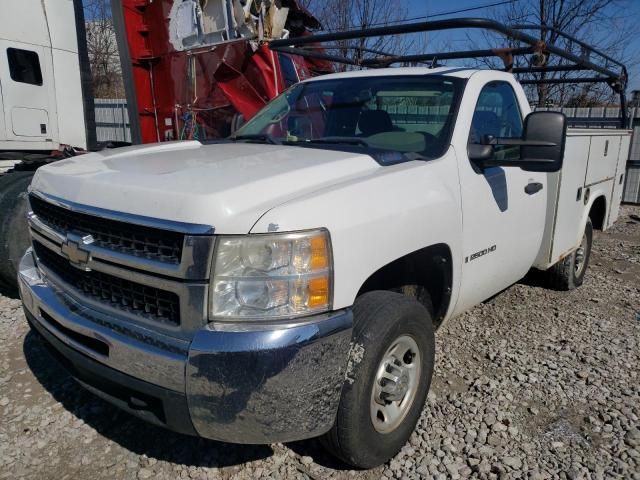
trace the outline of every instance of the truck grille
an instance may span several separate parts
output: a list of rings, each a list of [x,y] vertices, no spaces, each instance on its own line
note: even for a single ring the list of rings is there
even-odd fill
[[[173,264],[180,264],[184,239],[184,234],[107,219],[70,210],[45,201],[32,194],[29,199],[33,213],[43,222],[63,235],[71,231],[86,235],[92,235],[95,245],[108,249],[126,254]]]
[[[98,271],[84,271],[74,267],[67,260],[40,243],[34,240],[33,247],[39,262],[62,280],[83,294],[128,312],[155,320],[176,325],[180,325],[180,316],[179,297],[175,293],[144,285],[120,278]]]

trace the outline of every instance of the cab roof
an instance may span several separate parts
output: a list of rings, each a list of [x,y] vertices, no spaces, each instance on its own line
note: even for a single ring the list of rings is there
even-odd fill
[[[306,80],[306,81],[339,79],[344,78],[372,77],[383,76],[422,75],[442,75],[467,79],[479,69],[474,69],[462,67],[453,67],[439,67],[435,68],[421,67],[412,67],[382,68],[358,70],[336,73],[328,74]]]

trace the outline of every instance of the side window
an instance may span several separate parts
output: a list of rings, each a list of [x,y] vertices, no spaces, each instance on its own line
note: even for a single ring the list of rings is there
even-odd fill
[[[41,69],[37,52],[13,48],[8,48],[7,53],[10,75],[13,81],[41,86],[43,82]]]
[[[497,81],[486,84],[480,93],[473,116],[469,139],[469,143],[480,143],[485,135],[506,138],[520,138],[523,130],[523,120],[515,93],[509,83]],[[496,157],[504,159],[519,159],[520,151],[519,146],[496,146],[494,150]]]

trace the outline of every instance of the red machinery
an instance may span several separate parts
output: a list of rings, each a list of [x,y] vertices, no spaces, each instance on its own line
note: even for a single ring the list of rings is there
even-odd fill
[[[271,39],[303,36],[321,28],[320,22],[294,0],[113,0],[112,8],[129,107],[132,142],[141,143],[193,138],[202,139],[228,136],[243,120],[251,117],[268,102],[291,84],[315,74],[330,72],[332,68],[330,63],[271,51],[266,42]]]

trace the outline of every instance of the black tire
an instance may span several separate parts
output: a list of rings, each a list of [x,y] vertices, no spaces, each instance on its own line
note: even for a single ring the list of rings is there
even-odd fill
[[[591,219],[588,219],[586,224],[581,247],[565,258],[553,266],[547,271],[548,285],[552,288],[558,290],[572,290],[582,285],[588,266],[589,262],[593,236],[593,228]]]
[[[403,447],[414,430],[423,408],[430,385],[434,367],[435,347],[434,329],[430,312],[416,300],[398,293],[386,291],[373,291],[363,295],[356,300],[354,307],[354,322],[353,343],[360,351],[362,360],[350,362],[346,381],[344,385],[334,427],[320,440],[327,450],[345,462],[357,468],[372,468],[390,460]],[[405,415],[394,430],[384,433],[379,432],[374,425],[371,410],[372,393],[383,357],[396,340],[403,336],[412,338],[420,351],[420,373],[412,402],[408,404]]]
[[[14,171],[0,177],[0,218],[0,286],[8,293],[13,295],[17,294],[17,272],[20,259],[30,244],[30,238],[26,219],[27,203],[26,192],[34,174],[34,171]]]

